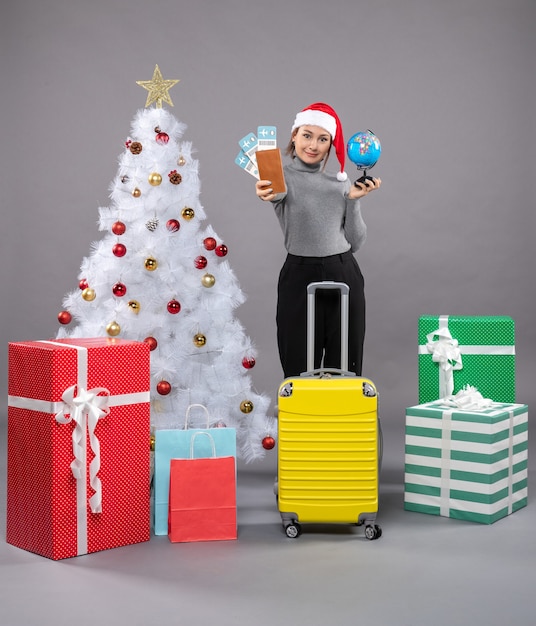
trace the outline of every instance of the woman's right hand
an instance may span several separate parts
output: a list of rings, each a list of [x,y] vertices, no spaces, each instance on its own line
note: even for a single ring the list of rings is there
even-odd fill
[[[274,200],[275,196],[271,187],[271,181],[267,180],[258,180],[255,186],[256,190],[256,194],[261,200],[266,201]]]

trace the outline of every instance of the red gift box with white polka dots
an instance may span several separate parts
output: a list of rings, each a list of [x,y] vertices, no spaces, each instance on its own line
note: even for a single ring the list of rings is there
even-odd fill
[[[148,344],[113,338],[82,338],[9,343],[8,403],[7,496],[6,540],[10,544],[55,560],[145,541],[150,539],[150,350]]]

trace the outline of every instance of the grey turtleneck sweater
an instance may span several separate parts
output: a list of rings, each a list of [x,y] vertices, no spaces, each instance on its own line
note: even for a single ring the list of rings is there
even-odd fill
[[[284,234],[284,244],[288,253],[299,256],[320,257],[343,253],[349,250],[356,252],[366,239],[366,225],[362,218],[359,200],[348,200],[347,195],[351,184],[349,180],[339,182],[334,175],[320,171],[320,164],[308,165],[296,157],[292,162],[284,167],[284,171],[287,193],[278,195],[277,199],[272,202]]]

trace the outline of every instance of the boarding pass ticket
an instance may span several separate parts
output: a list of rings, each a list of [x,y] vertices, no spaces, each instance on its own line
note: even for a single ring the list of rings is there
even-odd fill
[[[263,126],[257,127],[257,134],[252,132],[239,139],[240,151],[235,159],[235,163],[245,171],[258,179],[259,177],[255,153],[259,150],[265,150],[277,148],[277,131],[275,126]]]

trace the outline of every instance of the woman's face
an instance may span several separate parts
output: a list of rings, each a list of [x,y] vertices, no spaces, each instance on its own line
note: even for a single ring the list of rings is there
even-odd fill
[[[312,125],[305,125],[298,128],[293,138],[295,153],[302,161],[308,164],[316,164],[321,162],[327,155],[331,146],[331,136],[326,130],[321,127]]]

